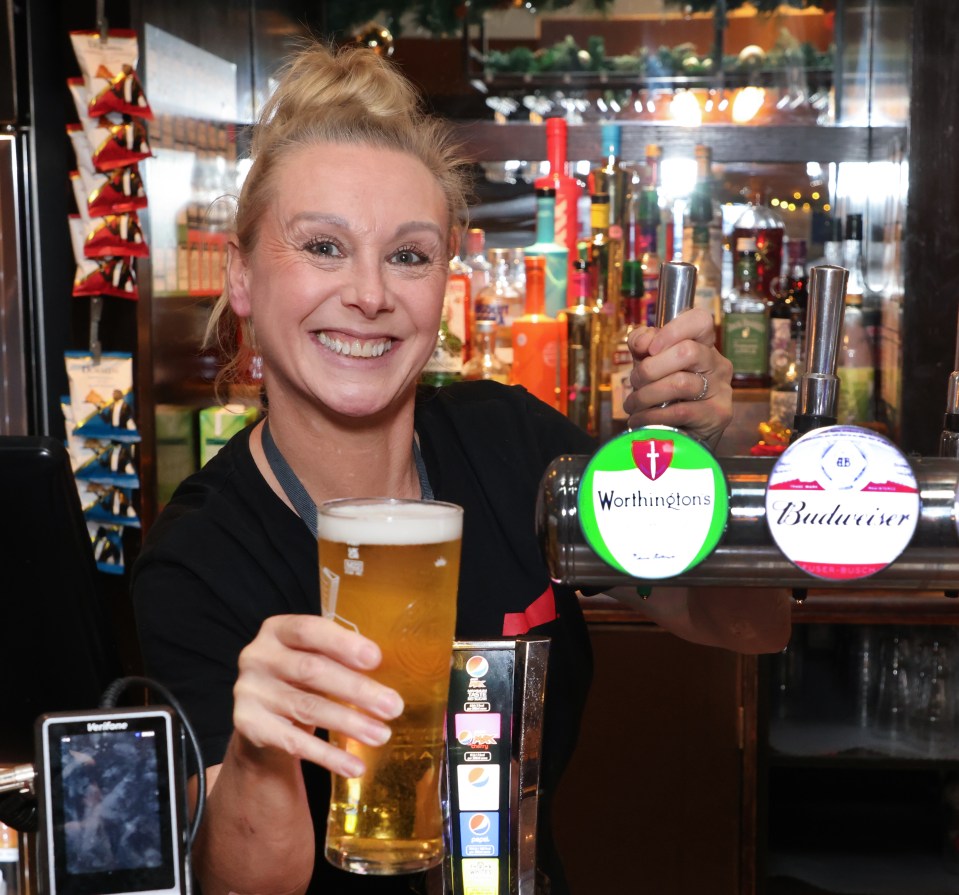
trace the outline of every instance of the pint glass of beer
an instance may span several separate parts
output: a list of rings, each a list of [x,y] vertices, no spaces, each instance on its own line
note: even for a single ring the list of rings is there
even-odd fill
[[[338,867],[358,873],[383,875],[416,872],[440,863],[444,855],[444,821],[440,792],[445,749],[444,728],[455,621],[462,525],[462,507],[442,502],[382,499],[350,499],[327,502],[318,508],[319,564],[323,615],[377,642],[384,658],[371,676],[398,691],[405,703],[404,713],[392,722],[392,738],[382,747],[370,747],[342,735],[330,734],[333,744],[362,758],[367,770],[361,777],[347,779],[334,774],[325,850],[327,859]]]

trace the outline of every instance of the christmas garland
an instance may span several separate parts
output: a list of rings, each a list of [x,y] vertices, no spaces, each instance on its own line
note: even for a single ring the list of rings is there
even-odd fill
[[[644,47],[637,49],[633,54],[610,57],[606,56],[604,40],[601,36],[590,36],[585,49],[581,48],[570,35],[550,48],[535,50],[526,47],[517,47],[505,52],[491,51],[484,60],[487,75],[504,74],[536,74],[581,72],[588,73],[628,73],[643,77],[702,76],[713,73],[713,61],[707,57],[699,56],[691,43],[684,43],[672,48],[662,47],[654,51]],[[773,48],[762,54],[724,56],[721,69],[728,73],[746,73],[758,71],[777,71],[792,67],[807,69],[831,69],[833,62],[833,52],[820,52],[809,42],[800,43],[784,29]]]
[[[729,11],[746,6],[750,6],[760,13],[772,13],[782,6],[786,6],[797,9],[817,8],[826,11],[835,11],[835,0],[724,0],[725,11]],[[664,0],[665,5],[680,8],[690,13],[715,12],[720,5],[719,0]]]

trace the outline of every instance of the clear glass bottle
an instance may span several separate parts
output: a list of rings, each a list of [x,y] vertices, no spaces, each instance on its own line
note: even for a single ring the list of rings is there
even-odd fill
[[[780,216],[772,209],[762,203],[762,196],[758,190],[754,190],[750,202],[736,220],[733,229],[731,244],[735,247],[740,237],[753,238],[756,242],[756,263],[757,291],[769,301],[775,293],[775,281],[780,277],[782,269],[784,224]]]
[[[490,283],[492,274],[490,263],[487,258],[485,243],[486,239],[485,231],[480,228],[471,228],[466,231],[463,259],[470,271],[470,291],[474,301],[479,292]]]
[[[521,247],[515,247],[510,249],[510,276],[514,287],[525,302],[526,282],[525,249]]]
[[[758,278],[756,270],[756,240],[751,237],[739,237],[736,242],[736,256],[734,270],[734,285],[724,298],[722,351],[733,364],[733,387],[764,387],[768,382],[768,303],[758,289]]]
[[[496,346],[497,324],[491,320],[476,320],[474,327],[474,338],[470,360],[464,366],[462,375],[464,380],[493,380],[505,384],[509,382],[510,369],[496,354]]]
[[[714,194],[714,177],[712,169],[712,149],[704,144],[697,144],[694,151],[697,168],[696,181],[689,200],[684,217],[682,257],[689,260],[695,251],[693,241],[695,229],[703,225],[707,227],[709,246],[713,263],[717,269],[721,270],[723,258],[723,217],[721,207]]]
[[[523,313],[523,297],[513,285],[511,273],[511,250],[504,248],[488,249],[488,258],[492,271],[491,282],[474,297],[474,321],[484,320],[492,320],[498,325],[496,351],[501,360],[510,367],[513,353],[510,328],[512,321]]]
[[[655,145],[648,145],[646,149],[647,158],[645,179],[639,191],[636,213],[638,221],[638,243],[635,250],[641,261],[645,293],[644,298],[643,323],[650,325],[654,324],[655,309],[658,292],[661,263],[659,244],[662,216],[659,202],[658,181],[658,170],[661,148]]]
[[[722,322],[722,295],[721,272],[715,261],[709,226],[707,223],[699,223],[693,229],[690,258],[689,262],[697,267],[696,287],[694,295],[694,307],[701,308],[709,313],[713,317],[717,342],[719,342]]]
[[[434,351],[419,377],[420,384],[440,387],[462,379],[463,361],[463,347],[461,339],[450,330],[448,305],[445,301]]]
[[[469,356],[472,337],[471,331],[472,323],[471,270],[458,253],[450,260],[447,283],[444,300],[444,308],[447,315],[449,331],[461,341],[461,359],[464,364]]]
[[[809,268],[826,265],[839,266],[844,266],[843,259],[843,229],[842,222],[839,218],[831,217],[826,222],[823,243],[823,256],[808,263]]]

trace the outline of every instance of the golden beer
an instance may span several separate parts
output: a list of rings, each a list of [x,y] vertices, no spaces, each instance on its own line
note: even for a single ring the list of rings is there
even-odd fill
[[[462,508],[441,502],[362,499],[333,501],[318,508],[319,561],[323,615],[377,642],[384,659],[371,676],[399,692],[405,703],[404,713],[391,723],[392,737],[385,746],[371,747],[341,735],[331,734],[331,742],[362,759],[368,769],[361,777],[347,779],[334,774],[326,842],[326,859],[340,868],[366,874],[409,873],[439,864],[444,854],[444,820],[439,796],[445,748],[444,727],[454,635],[462,521]]]

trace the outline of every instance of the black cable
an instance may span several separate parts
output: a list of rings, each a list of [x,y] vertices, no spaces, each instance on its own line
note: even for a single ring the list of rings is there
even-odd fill
[[[189,738],[197,763],[197,795],[193,821],[188,832],[187,846],[192,846],[204,812],[206,797],[206,781],[205,768],[198,739],[194,730],[177,699],[166,687],[151,679],[139,676],[129,676],[114,680],[102,694],[100,708],[115,708],[118,697],[124,690],[133,685],[139,685],[156,692],[177,712],[184,730]]]

